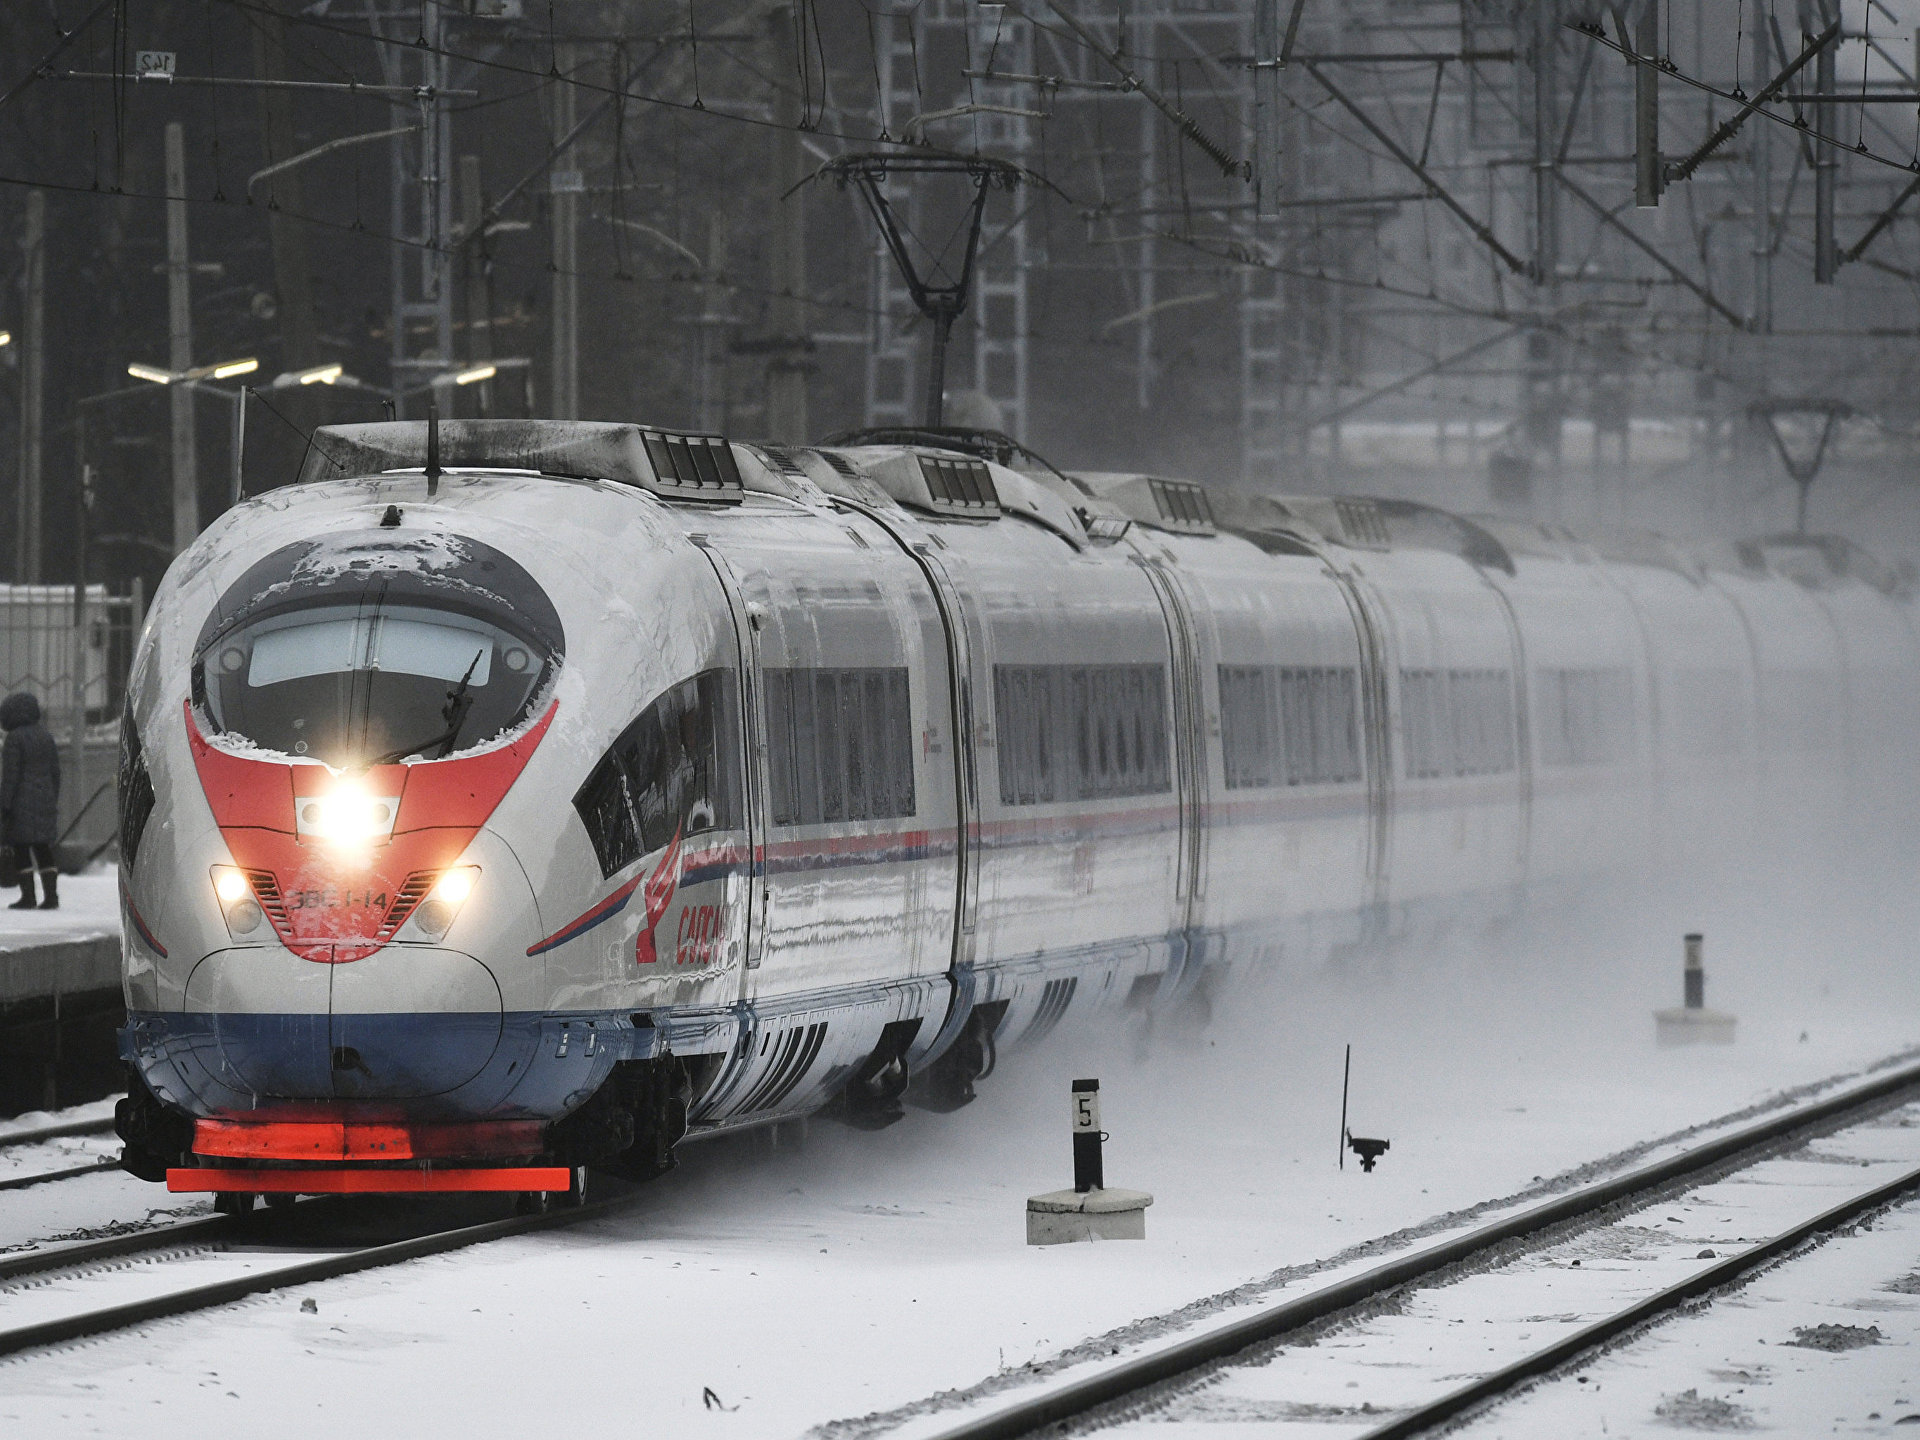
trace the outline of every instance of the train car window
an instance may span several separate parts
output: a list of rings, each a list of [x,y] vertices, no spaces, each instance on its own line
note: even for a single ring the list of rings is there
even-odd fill
[[[739,733],[735,721],[735,680],[732,670],[712,669],[674,686],[646,707],[610,746],[573,799],[587,831],[605,878],[670,843],[674,837],[741,827]]]
[[[1401,724],[1406,773],[1411,778],[1439,778],[1448,774],[1451,768],[1445,709],[1444,672],[1433,670],[1403,670],[1400,675]]]
[[[1358,726],[1358,672],[1350,667],[1261,667],[1219,666],[1222,744],[1228,788],[1355,782],[1361,778]]]
[[[1449,702],[1454,742],[1454,773],[1463,777],[1511,772],[1515,767],[1516,757],[1511,679],[1507,670],[1448,671]]]
[[[1165,670],[1155,665],[1056,666],[995,666],[995,703],[1000,799],[1010,806],[1164,793],[1172,788]]]
[[[1567,767],[1618,763],[1631,753],[1634,741],[1632,674],[1623,668],[1545,668],[1538,672],[1534,728],[1540,764]]]
[[[1511,676],[1508,671],[1495,669],[1459,670],[1422,669],[1401,671],[1401,727],[1406,773],[1411,778],[1457,778],[1511,772],[1517,765]]]
[[[116,791],[119,815],[119,854],[123,873],[130,871],[137,857],[139,847],[156,802],[156,797],[131,710],[123,710]]]
[[[791,825],[854,822],[906,817],[915,813],[916,805],[908,670],[904,667],[770,669],[764,673],[771,801],[774,824]]]

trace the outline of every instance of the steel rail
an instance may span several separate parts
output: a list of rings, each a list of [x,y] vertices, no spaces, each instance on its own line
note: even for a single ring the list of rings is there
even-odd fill
[[[1916,1168],[1753,1246],[1495,1372],[1364,1433],[1360,1440],[1401,1440],[1422,1433],[1508,1391],[1517,1383],[1546,1373],[1705,1294],[1738,1281],[1742,1275],[1782,1255],[1814,1237],[1836,1229],[1866,1213],[1897,1201],[1902,1195],[1920,1187],[1920,1168]]]
[[[112,1116],[97,1119],[62,1122],[26,1130],[0,1133],[0,1149],[80,1135],[112,1133],[115,1123]]]
[[[237,1237],[247,1234],[249,1217],[219,1215],[87,1240],[0,1258],[0,1285],[24,1275],[83,1266],[92,1262],[150,1251],[160,1251],[186,1245],[215,1247],[230,1235]]]
[[[1393,1259],[1359,1274],[1293,1298],[1260,1307],[1241,1319],[1125,1361],[939,1431],[930,1440],[1012,1440],[1046,1426],[1073,1419],[1093,1409],[1363,1303],[1509,1241],[1528,1238],[1766,1146],[1803,1129],[1843,1119],[1920,1085],[1920,1064],[1907,1064],[1869,1081],[1657,1161],[1630,1170]]]
[[[538,1215],[515,1216],[327,1255],[221,1281],[0,1331],[0,1356],[106,1333],[150,1321],[223,1305],[256,1294],[348,1275],[539,1230],[554,1229],[602,1216],[631,1203],[641,1191]],[[45,1258],[71,1263],[72,1249]]]
[[[36,1185],[122,1169],[119,1158],[91,1162],[87,1164],[54,1171],[37,1173],[0,1179],[0,1192],[24,1189]]]

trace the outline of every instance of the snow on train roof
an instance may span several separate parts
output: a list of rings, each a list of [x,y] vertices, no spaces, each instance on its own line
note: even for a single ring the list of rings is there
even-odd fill
[[[1580,564],[1607,561],[1669,569],[1698,582],[1710,571],[1771,575],[1816,587],[1852,580],[1905,599],[1914,579],[1838,537],[1785,535],[1740,542],[1680,542],[1645,531],[1582,537],[1557,524],[1483,515],[1465,516],[1414,501],[1379,497],[1270,494],[1140,472],[1021,471],[934,432],[849,436],[851,444],[805,447],[737,445],[720,436],[678,432],[623,422],[528,420],[449,420],[439,423],[439,463],[447,470],[515,471],[614,481],[678,501],[737,504],[748,489],[800,500],[809,492],[870,504],[889,502],[950,519],[991,519],[1010,512],[1052,528],[1076,546],[1119,538],[1119,517],[1166,532],[1203,537],[1223,532],[1247,538],[1272,553],[1310,554],[1327,543],[1362,550],[1429,549],[1455,554],[1479,567],[1516,573],[1516,557]],[[414,421],[327,426],[317,430],[299,480],[308,482],[424,468],[429,425]]]
[[[517,470],[622,483],[674,498],[736,504],[746,488],[733,447],[721,436],[669,431],[618,422],[494,419],[437,421],[437,464],[444,469]],[[309,482],[424,468],[429,460],[430,428],[428,421],[393,421],[320,427],[316,432],[299,480]]]

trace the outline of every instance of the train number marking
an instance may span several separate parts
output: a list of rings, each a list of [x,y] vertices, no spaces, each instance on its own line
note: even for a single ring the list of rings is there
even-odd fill
[[[383,913],[389,908],[389,897],[385,892],[340,890],[328,887],[316,889],[291,890],[282,898],[287,911],[330,909],[373,909]]]

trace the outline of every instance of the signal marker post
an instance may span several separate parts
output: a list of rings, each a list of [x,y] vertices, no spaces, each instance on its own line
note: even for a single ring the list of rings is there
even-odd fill
[[[1683,1007],[1655,1011],[1657,1044],[1662,1047],[1699,1044],[1732,1044],[1735,1038],[1736,1016],[1706,1008],[1704,1002],[1703,936],[1696,932],[1684,936]]]
[[[1098,1079],[1080,1079],[1072,1083],[1070,1121],[1074,1163],[1074,1188],[1029,1197],[1027,1204],[1027,1244],[1048,1245],[1082,1240],[1145,1239],[1145,1209],[1153,1200],[1147,1192],[1105,1188],[1102,1146],[1106,1135],[1101,1126]]]

